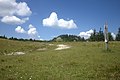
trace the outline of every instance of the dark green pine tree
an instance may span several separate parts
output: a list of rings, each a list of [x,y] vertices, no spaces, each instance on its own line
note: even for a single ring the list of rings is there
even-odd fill
[[[116,40],[119,41],[120,41],[120,28],[118,28],[118,32],[116,36]]]
[[[89,40],[92,41],[96,41],[96,30],[94,28],[93,35],[92,33]]]
[[[104,41],[104,34],[102,30],[101,31],[101,27],[98,34],[98,41]]]

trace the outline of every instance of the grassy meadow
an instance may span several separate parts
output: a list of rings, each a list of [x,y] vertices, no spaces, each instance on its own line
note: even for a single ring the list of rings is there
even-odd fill
[[[32,42],[26,41],[28,42],[18,41],[8,40],[4,39],[0,39],[0,80],[120,80],[120,42],[109,42],[109,48],[111,48],[107,51],[106,52],[105,47],[104,42]],[[62,50],[54,50],[56,49],[58,44],[63,44],[71,46],[71,48]],[[22,55],[7,55],[13,52],[22,52],[26,53]]]

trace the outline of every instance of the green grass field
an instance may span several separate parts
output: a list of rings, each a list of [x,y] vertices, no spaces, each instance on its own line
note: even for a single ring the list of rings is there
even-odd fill
[[[42,42],[30,42],[14,41],[10,40],[0,39],[0,80],[120,80],[120,42],[110,42],[109,45],[110,50],[108,51],[107,51],[103,48],[105,47],[104,42],[57,42],[50,42],[46,43]],[[63,44],[71,46],[71,48],[63,50],[55,50],[57,44]],[[26,53],[22,55],[6,55],[11,53],[13,52],[22,52]],[[49,45],[52,44],[54,45]]]

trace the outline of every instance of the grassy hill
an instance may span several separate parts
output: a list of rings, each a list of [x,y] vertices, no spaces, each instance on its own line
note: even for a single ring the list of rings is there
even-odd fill
[[[42,42],[32,42],[26,41],[28,42],[16,41],[8,40],[4,39],[0,39],[0,79],[3,80],[119,80],[120,78],[120,42],[110,42],[109,45],[110,49],[109,51],[105,51],[103,42],[69,42],[63,43],[65,42],[50,42],[46,43]],[[55,50],[58,44],[63,44],[71,46],[71,48],[62,50]],[[7,55],[11,53],[16,53],[14,52],[23,52],[26,54],[20,55]]]
[[[52,39],[51,41],[58,42],[72,42],[75,41],[73,42],[78,41],[85,41],[85,39],[80,37],[81,36],[71,35],[65,34],[63,35],[59,35],[59,36]]]

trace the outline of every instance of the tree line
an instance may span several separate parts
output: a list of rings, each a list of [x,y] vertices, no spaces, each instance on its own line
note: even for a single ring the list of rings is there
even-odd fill
[[[67,42],[80,41],[85,41],[85,39],[80,37],[81,36],[72,35],[64,34],[66,35],[61,35],[52,39],[51,41],[60,42]]]
[[[98,32],[94,29],[92,34],[91,35],[89,39],[84,39],[84,37],[82,37],[74,35],[68,35],[68,34],[57,36],[59,37],[56,37],[49,41],[47,42],[55,41],[56,43],[56,41],[60,42],[64,41],[62,42],[66,42],[79,41],[104,41],[104,33],[100,27],[100,30]],[[0,38],[12,40],[25,41],[31,41],[42,42],[44,41],[32,39],[30,38],[31,39],[26,39],[20,38],[20,39],[12,37],[8,38],[4,35],[5,36],[0,36]],[[111,32],[108,32],[108,35],[109,41],[120,41],[120,28],[118,28],[118,31],[116,35],[116,36],[115,40],[111,34]],[[46,42],[45,40],[44,42]]]
[[[99,33],[98,31],[97,33],[95,29],[94,28],[93,34],[91,34],[90,38],[87,40],[92,41],[104,41],[104,33],[101,29],[100,27]],[[118,31],[116,35],[115,40],[111,34],[111,32],[108,32],[108,40],[111,41],[116,41],[114,40],[119,41],[120,41],[120,28],[118,28]]]
[[[5,36],[0,36],[0,38],[5,39],[13,40],[22,41],[31,41],[40,42],[44,42],[41,40],[36,40],[31,38],[29,39],[20,38],[20,39],[13,37],[8,38],[4,35]]]
[[[99,31],[100,32],[96,32],[95,28],[93,31],[93,32],[88,40],[91,41],[104,41],[104,33],[101,29],[101,27]],[[113,41],[114,40],[110,32],[108,32],[108,35],[109,41]]]
[[[58,37],[53,38],[52,42],[53,41],[61,42],[59,41],[63,42],[62,41],[66,42],[77,41],[104,41],[104,33],[100,27],[100,30],[98,32],[94,29],[92,34],[91,34],[90,38],[86,39],[83,38],[85,37],[82,37],[74,35],[69,35],[67,34],[58,36]],[[111,33],[112,32],[108,32],[108,35],[109,41],[116,41],[114,40],[119,41],[120,41],[120,29],[119,27],[118,32],[116,35],[116,38],[114,39]]]

